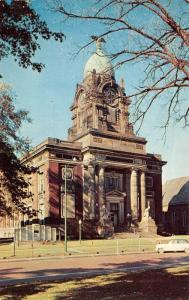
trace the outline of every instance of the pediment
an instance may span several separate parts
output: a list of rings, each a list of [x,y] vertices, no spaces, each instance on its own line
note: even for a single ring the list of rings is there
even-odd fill
[[[106,196],[115,197],[124,197],[126,194],[120,191],[116,190],[112,191],[111,191],[107,193],[106,192]]]

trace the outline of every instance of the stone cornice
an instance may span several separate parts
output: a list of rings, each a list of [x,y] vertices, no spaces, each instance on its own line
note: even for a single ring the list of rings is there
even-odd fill
[[[80,151],[81,149],[81,144],[79,143],[74,143],[57,139],[52,138],[48,138],[35,147],[25,156],[21,159],[22,162],[26,162],[32,158],[36,156],[40,153],[42,153],[46,150],[67,150],[67,151],[71,149],[71,150]]]
[[[75,142],[85,136],[89,134],[90,134],[94,136],[103,137],[111,138],[124,141],[137,142],[137,143],[146,144],[147,142],[147,140],[146,139],[142,137],[132,136],[121,135],[120,133],[116,133],[107,131],[100,131],[93,128],[91,129],[89,129],[80,135],[76,138],[74,139],[74,143]]]

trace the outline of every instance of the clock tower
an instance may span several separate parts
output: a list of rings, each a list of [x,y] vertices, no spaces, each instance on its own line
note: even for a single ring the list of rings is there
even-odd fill
[[[96,40],[96,52],[94,52],[85,65],[83,82],[77,86],[74,102],[71,107],[72,115],[73,125],[69,130],[69,140],[73,141],[78,139],[81,135],[94,128],[100,135],[100,132],[105,132],[121,134],[129,136],[133,136],[133,128],[131,123],[129,123],[129,114],[128,109],[130,102],[129,98],[125,95],[124,83],[123,78],[120,85],[115,80],[113,67],[109,58],[104,49],[105,40],[102,38]]]

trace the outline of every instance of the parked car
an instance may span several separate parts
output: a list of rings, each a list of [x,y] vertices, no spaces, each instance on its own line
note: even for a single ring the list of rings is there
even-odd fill
[[[169,252],[189,252],[189,242],[187,240],[183,239],[173,239],[168,242],[169,243],[164,244],[160,244],[162,243],[156,245],[156,252],[160,253]]]

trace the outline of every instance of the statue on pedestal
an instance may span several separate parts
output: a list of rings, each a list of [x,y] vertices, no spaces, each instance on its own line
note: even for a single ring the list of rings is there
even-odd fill
[[[105,205],[105,203],[102,207],[101,219],[100,220],[97,225],[97,232],[99,236],[104,237],[110,236],[112,235],[114,231],[114,227],[112,222],[110,218],[110,215]]]
[[[146,218],[145,219],[151,218],[150,215],[150,206],[148,205],[149,206],[145,209],[144,214],[142,219]]]
[[[150,206],[148,203],[148,207],[145,209],[144,214],[141,221],[139,225],[139,230],[142,232],[152,234],[156,234],[157,232],[157,227],[155,223],[155,222],[150,215]]]

